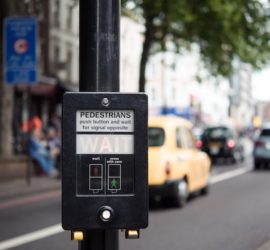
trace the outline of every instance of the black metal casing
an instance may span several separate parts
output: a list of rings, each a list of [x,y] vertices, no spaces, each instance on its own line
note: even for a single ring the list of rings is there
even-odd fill
[[[66,230],[111,229],[138,229],[147,227],[148,223],[148,135],[148,129],[147,125],[148,119],[148,103],[146,94],[114,93],[106,93],[74,92],[66,93],[63,98],[63,105],[62,122],[63,126],[62,139],[62,226]],[[128,194],[106,195],[82,195],[78,194],[78,181],[82,178],[88,178],[86,170],[83,175],[78,173],[78,160],[81,161],[82,156],[76,153],[76,115],[77,110],[102,110],[106,111],[115,110],[132,110],[134,114],[134,153],[126,162],[130,162],[133,167],[132,173],[133,183],[133,193]],[[109,207],[113,209],[113,217],[111,221],[103,222],[100,218],[99,212],[102,207]],[[103,98],[108,98],[109,102],[108,108],[102,104]],[[84,155],[84,161],[87,161],[89,155]],[[110,135],[116,135],[112,131]],[[129,157],[118,155],[120,157]],[[96,134],[92,132],[89,134]]]

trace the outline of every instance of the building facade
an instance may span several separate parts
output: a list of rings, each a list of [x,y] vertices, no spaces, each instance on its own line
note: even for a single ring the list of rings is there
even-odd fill
[[[50,70],[60,81],[66,87],[71,90],[75,90],[78,89],[79,79],[79,6],[72,1],[50,0]],[[120,36],[121,40],[120,57],[120,90],[123,92],[135,92],[138,90],[139,68],[140,57],[142,49],[143,35],[142,36],[143,26],[131,19],[126,17],[121,17],[121,32]]]
[[[50,1],[50,48],[49,52],[50,58],[50,72],[58,78],[60,82],[70,85],[70,89],[72,89],[74,84],[77,87],[79,79],[78,77],[79,75],[79,6],[71,1],[51,0]]]
[[[181,115],[189,119],[198,126],[203,126],[211,124],[224,123],[228,120],[228,95],[229,83],[224,79],[211,77],[203,66],[200,59],[197,47],[193,46],[192,50],[184,52],[181,55],[169,52],[157,54],[151,57],[149,64],[147,66],[147,84],[146,89],[149,96],[150,114],[154,115],[162,113]]]
[[[149,97],[149,115],[166,114],[171,113],[183,116],[191,120],[199,126],[210,124],[223,124],[230,123],[239,126],[243,126],[252,120],[252,114],[249,112],[254,104],[251,97],[250,78],[249,71],[244,64],[240,66],[239,74],[234,76],[234,82],[221,78],[210,76],[201,61],[198,47],[194,45],[191,51],[185,51],[180,54],[176,54],[172,52],[158,53],[150,57],[146,71],[146,91]],[[50,71],[67,89],[72,90],[78,89],[79,77],[79,6],[72,1],[50,0],[50,47],[49,51],[50,59]],[[132,19],[127,17],[121,17],[120,83],[120,90],[123,92],[134,92],[138,91],[140,57],[142,51],[144,26]]]
[[[235,72],[230,79],[230,84],[231,90],[230,97],[229,114],[233,119],[236,126],[241,127],[251,126],[252,122],[255,112],[255,107],[256,103],[253,97],[252,92],[252,71],[249,65],[236,61],[234,66],[235,68]]]

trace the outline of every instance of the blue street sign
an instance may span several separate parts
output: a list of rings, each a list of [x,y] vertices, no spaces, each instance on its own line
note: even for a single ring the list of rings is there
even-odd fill
[[[37,22],[35,17],[7,17],[4,22],[4,79],[7,84],[15,85],[16,84],[35,84],[37,81],[37,54],[36,50],[37,46]]]

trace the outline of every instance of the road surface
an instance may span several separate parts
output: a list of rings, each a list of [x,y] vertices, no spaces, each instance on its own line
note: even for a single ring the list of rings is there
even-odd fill
[[[124,233],[120,233],[120,250],[126,249],[131,250],[145,249],[150,250],[242,250],[256,250],[270,240],[270,170],[251,172],[251,161],[247,159],[245,163],[234,166],[228,166],[222,165],[214,166],[211,191],[207,197],[198,196],[191,199],[185,208],[178,209],[158,204],[151,208],[149,216],[149,227],[141,232],[141,238],[137,240],[124,240]],[[77,248],[77,242],[70,241],[70,232],[62,232],[60,225],[61,215],[60,191],[51,192],[38,199],[35,195],[26,198],[20,197],[0,203],[0,249],[36,250],[59,249],[71,250]]]

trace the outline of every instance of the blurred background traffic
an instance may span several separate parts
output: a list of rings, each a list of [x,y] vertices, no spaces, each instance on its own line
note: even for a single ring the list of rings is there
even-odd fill
[[[195,134],[198,138],[207,126],[227,126],[233,129],[236,136],[243,135],[253,140],[262,126],[266,125],[270,118],[270,106],[268,102],[268,83],[267,56],[270,50],[267,40],[269,35],[268,24],[268,4],[260,1],[253,1],[242,4],[233,2],[226,4],[207,2],[201,6],[184,1],[177,1],[157,3],[150,1],[123,1],[121,24],[121,60],[120,83],[122,92],[145,91],[149,97],[149,116],[170,114],[186,118],[193,123]],[[48,130],[61,116],[61,97],[64,91],[78,91],[79,61],[78,21],[79,6],[77,1],[61,0],[43,1],[39,0],[19,1],[2,1],[2,28],[4,16],[35,16],[38,23],[37,45],[38,57],[38,74],[37,83],[28,88],[24,83],[10,86],[1,81],[1,142],[0,153],[4,158],[25,153],[24,142],[27,122],[35,116],[41,120],[43,129]],[[266,65],[264,71],[254,71]],[[212,23],[207,22],[209,17],[213,18]],[[233,21],[230,16],[236,16]],[[29,109],[29,99],[31,99],[31,104]],[[3,47],[4,38],[1,42]],[[181,9],[178,14],[177,9]]]

